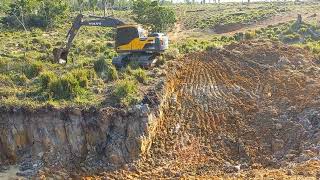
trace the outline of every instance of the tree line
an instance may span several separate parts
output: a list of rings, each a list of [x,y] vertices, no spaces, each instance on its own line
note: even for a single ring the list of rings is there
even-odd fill
[[[165,31],[173,27],[176,20],[175,13],[171,7],[163,6],[164,2],[160,1],[144,0],[137,0],[133,1],[129,0],[0,0],[0,23],[10,28],[23,28],[24,30],[35,27],[40,28],[47,28],[54,27],[61,19],[65,19],[72,12],[78,12],[89,11],[92,15],[97,11],[106,10],[106,8],[118,10],[130,10],[132,15],[132,19],[139,23],[149,27],[154,31]]]

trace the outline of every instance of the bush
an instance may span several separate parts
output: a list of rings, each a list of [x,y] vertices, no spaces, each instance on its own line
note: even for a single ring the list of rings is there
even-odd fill
[[[180,53],[184,54],[192,52],[198,51],[202,50],[199,48],[199,44],[195,41],[194,42],[189,40],[180,45],[179,46],[178,48]]]
[[[245,35],[241,32],[237,33],[235,33],[234,36],[233,36],[236,41],[239,41],[243,40],[244,36]]]
[[[308,28],[300,28],[299,32],[298,30],[299,34],[306,34],[308,30],[306,29]]]
[[[128,75],[132,75],[133,74],[133,70],[131,66],[126,66],[126,68],[122,68],[121,71],[123,73],[127,74]]]
[[[57,76],[52,72],[50,71],[46,71],[48,72],[45,72],[41,74],[39,80],[40,78],[41,88],[44,90],[49,88],[49,84],[54,81],[57,80]]]
[[[106,70],[108,66],[108,64],[104,57],[100,57],[97,61],[94,62],[94,69],[98,75],[99,74],[100,74]]]
[[[19,86],[22,86],[26,85],[26,84],[28,80],[28,79],[25,74],[17,74],[11,78],[14,83]]]
[[[260,29],[261,30],[256,30],[256,34],[262,34],[262,30]]]
[[[289,34],[284,36],[283,38],[283,42],[288,43],[298,41],[300,40],[300,35],[296,33],[292,33],[294,34]]]
[[[6,12],[6,17],[2,18],[2,23],[8,26],[17,27],[21,28],[22,27],[20,22],[23,22],[26,26],[31,27],[46,27],[54,24],[54,22],[58,20],[60,16],[64,15],[68,9],[67,2],[63,0],[54,0],[56,1],[48,0],[37,1],[33,0],[18,0],[11,3]]]
[[[13,86],[14,85],[13,81],[10,77],[10,76],[4,74],[0,74],[0,86]]]
[[[63,99],[68,100],[73,99],[77,97],[83,93],[84,89],[81,88],[79,83],[77,79],[71,74],[69,73],[54,81],[49,84],[49,91],[53,98],[56,99]]]
[[[85,69],[75,69],[71,71],[71,74],[78,80],[80,87],[85,88],[89,87],[88,86],[89,80],[92,80],[96,78],[96,75],[94,71]]]
[[[140,69],[133,70],[133,75],[138,82],[143,83],[147,83],[148,79],[147,75],[145,71],[143,69],[139,68]]]
[[[136,0],[138,1],[133,1],[133,8],[132,6],[134,16],[133,19],[138,23],[145,25],[150,26],[153,31],[156,32],[161,32],[166,31],[173,27],[175,22],[176,22],[176,17],[175,12],[171,9],[167,7],[162,6],[161,7],[157,1],[141,0]]]
[[[39,62],[39,63],[28,64],[25,68],[24,70],[23,68],[23,72],[27,77],[29,79],[31,79],[39,75],[40,73],[43,69],[43,65]]]
[[[106,77],[108,81],[112,81],[118,79],[118,73],[115,67],[114,66],[110,66],[107,71],[107,76]]]
[[[7,71],[7,67],[9,63],[9,61],[8,60],[0,59],[0,73],[6,71]]]
[[[115,85],[115,87],[112,93],[113,96],[115,101],[120,104],[124,106],[128,106],[134,104],[138,102],[140,98],[139,99],[138,87],[137,83],[135,81],[127,79],[122,79],[124,80],[118,80]]]
[[[164,56],[165,58],[170,60],[178,58],[180,54],[179,51],[179,49],[175,48],[169,48],[168,50],[164,52]]]
[[[164,65],[166,61],[165,60],[164,56],[159,56],[158,59],[159,60],[157,60],[155,65],[158,67]]]
[[[112,81],[118,79],[118,74],[116,68],[110,63],[108,63],[103,57],[94,63],[94,68],[97,74],[104,78],[105,78],[109,81]]]
[[[255,31],[249,31],[245,32],[245,36],[244,34],[246,40],[249,40],[255,38],[256,34]]]

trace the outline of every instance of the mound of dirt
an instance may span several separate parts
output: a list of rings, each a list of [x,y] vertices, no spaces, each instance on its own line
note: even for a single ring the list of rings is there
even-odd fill
[[[183,178],[193,177],[212,178],[230,178],[236,176],[241,179],[272,177],[280,178],[295,177],[311,177],[315,178],[320,175],[320,81],[319,76],[320,68],[312,55],[303,49],[287,46],[276,42],[256,41],[249,41],[230,45],[225,48],[191,54],[183,58],[178,66],[172,68],[167,78],[166,89],[167,99],[163,105],[161,122],[157,130],[157,134],[148,155],[135,163],[127,165],[118,171],[106,172],[99,176],[119,179],[149,178]]]

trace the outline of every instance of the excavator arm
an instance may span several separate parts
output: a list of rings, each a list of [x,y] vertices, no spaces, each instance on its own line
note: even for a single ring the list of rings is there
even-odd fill
[[[68,32],[66,37],[67,41],[66,45],[60,48],[55,48],[53,51],[54,61],[59,63],[61,59],[67,62],[67,57],[73,41],[79,30],[82,26],[89,26],[108,27],[115,27],[126,24],[120,20],[114,18],[108,17],[89,16],[90,19],[91,17],[91,20],[87,20],[83,21],[84,15],[80,14],[75,18],[75,19],[71,27]]]

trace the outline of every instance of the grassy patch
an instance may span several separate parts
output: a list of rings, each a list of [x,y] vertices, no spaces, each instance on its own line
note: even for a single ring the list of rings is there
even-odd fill
[[[99,60],[98,60],[94,62],[94,66],[95,72],[101,76],[101,77],[107,79],[105,80],[112,81],[118,79],[118,73],[116,69],[111,63],[111,61],[107,61],[104,57],[100,57]]]
[[[35,63],[29,64],[25,67],[24,66],[23,71],[27,78],[31,79],[38,76],[43,69],[44,68],[42,63],[38,62],[33,62]]]
[[[139,68],[135,70],[133,70],[132,74],[134,77],[138,82],[146,84],[147,83],[149,78],[148,77],[146,71],[140,68]]]
[[[135,80],[127,79],[121,79],[123,80],[118,80],[115,85],[112,93],[114,101],[119,104],[123,106],[128,106],[137,103],[140,99],[141,98],[138,91],[138,86],[136,81]]]

